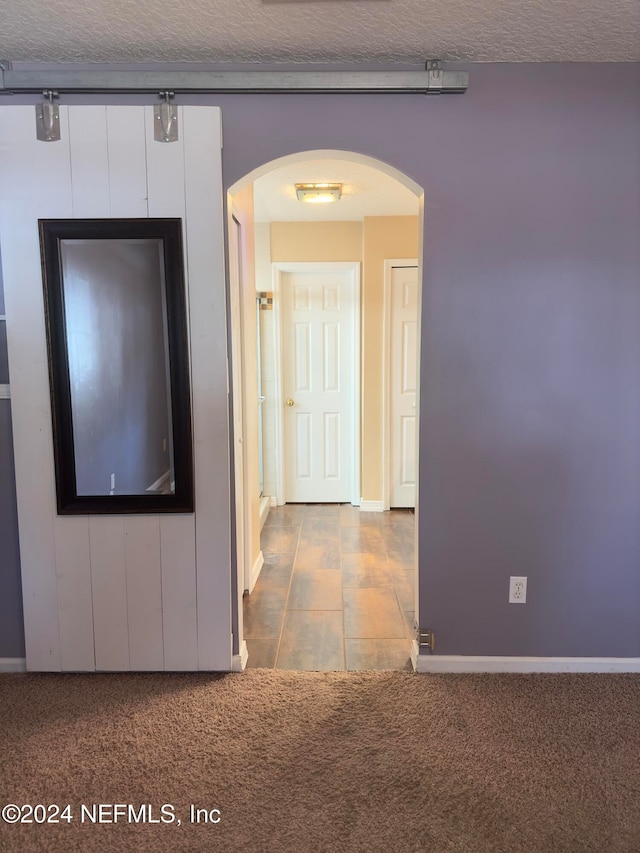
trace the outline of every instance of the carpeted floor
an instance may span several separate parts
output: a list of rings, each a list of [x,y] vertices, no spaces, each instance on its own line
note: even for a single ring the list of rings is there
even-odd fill
[[[583,675],[420,676],[398,672],[308,673],[255,670],[239,675],[0,675],[0,804],[71,804],[69,823],[0,825],[0,851],[43,851],[222,851],[254,853],[305,853],[315,851],[358,853],[519,853],[638,853],[640,849],[640,678],[635,676]],[[132,804],[137,814],[160,821],[162,804],[173,805],[174,823],[113,822],[113,804]],[[219,823],[192,824],[189,805],[220,812]],[[93,805],[103,803],[103,824],[92,823]]]

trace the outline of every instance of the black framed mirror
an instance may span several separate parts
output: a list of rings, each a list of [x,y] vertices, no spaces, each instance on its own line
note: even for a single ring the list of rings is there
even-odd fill
[[[193,512],[193,461],[186,303],[183,270],[181,219],[39,219],[52,412],[58,514]]]

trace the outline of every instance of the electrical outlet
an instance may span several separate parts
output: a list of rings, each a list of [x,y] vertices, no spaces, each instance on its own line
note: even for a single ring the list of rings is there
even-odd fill
[[[527,577],[520,577],[510,576],[509,593],[509,603],[515,603],[522,604],[526,603],[527,583]]]

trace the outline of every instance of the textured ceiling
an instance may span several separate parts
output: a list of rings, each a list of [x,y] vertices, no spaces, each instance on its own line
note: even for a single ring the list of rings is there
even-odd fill
[[[469,61],[640,61],[640,0],[363,0],[303,2],[262,2],[258,0],[31,0],[0,0],[0,57],[16,61],[93,62],[197,61],[202,62],[421,62],[428,58]]]
[[[254,181],[254,213],[256,221],[336,221],[361,220],[365,216],[394,215],[417,215],[419,204],[417,196],[392,177],[361,163],[337,159],[324,158],[297,162],[274,169]],[[296,197],[294,183],[338,182],[343,184],[343,194],[338,203],[317,205],[300,203]]]

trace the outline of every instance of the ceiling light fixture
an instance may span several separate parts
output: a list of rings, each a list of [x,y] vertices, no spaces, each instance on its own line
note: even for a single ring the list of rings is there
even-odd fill
[[[338,183],[296,183],[295,187],[298,200],[307,203],[327,203],[336,202],[340,199],[342,192],[342,184]]]

